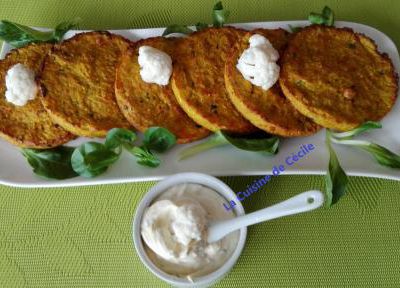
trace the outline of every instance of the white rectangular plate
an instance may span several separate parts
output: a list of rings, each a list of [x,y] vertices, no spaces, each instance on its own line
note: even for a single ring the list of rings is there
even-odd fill
[[[178,153],[192,144],[179,145],[160,157],[163,163],[157,168],[149,168],[138,165],[133,157],[126,153],[122,155],[121,159],[104,174],[96,178],[88,179],[79,177],[61,181],[48,180],[40,178],[34,175],[31,168],[21,154],[19,149],[0,139],[0,184],[22,187],[59,187],[119,183],[158,180],[166,176],[180,172],[201,172],[217,176],[260,175],[270,174],[273,167],[282,164],[287,168],[282,174],[311,174],[318,175],[325,174],[328,163],[328,152],[324,144],[325,131],[321,131],[312,137],[295,138],[282,141],[278,155],[272,157],[239,150],[229,146],[216,148],[183,161],[178,161]],[[337,146],[335,147],[342,166],[348,175],[375,177],[400,180],[400,170],[386,168],[379,165],[367,154],[349,147]],[[400,103],[398,100],[393,109],[382,121],[383,128],[369,133],[363,137],[384,146],[396,153],[400,153],[400,135],[399,131],[400,121]],[[349,27],[370,37],[376,42],[380,51],[388,54],[394,63],[395,69],[399,71],[400,63],[397,49],[391,39],[381,32],[369,26],[350,22],[336,22],[336,27]],[[283,21],[281,22],[267,22],[232,24],[245,29],[262,28],[280,28],[288,29],[288,25],[303,26],[310,24],[306,21]],[[122,35],[131,40],[161,35],[165,28],[155,28],[153,29],[112,30],[110,32]],[[301,144],[313,144],[317,148],[293,166],[286,165],[284,160],[294,152],[298,151]],[[1,59],[12,48],[5,43],[1,52]],[[81,138],[70,143],[70,145],[76,145],[89,139]],[[69,38],[82,31],[69,31],[65,38]]]

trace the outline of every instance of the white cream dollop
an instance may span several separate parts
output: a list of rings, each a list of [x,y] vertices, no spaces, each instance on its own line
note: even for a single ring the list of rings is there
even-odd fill
[[[172,73],[172,60],[170,56],[166,53],[150,46],[140,46],[139,51],[138,62],[140,66],[140,73],[142,80],[148,83],[154,83],[160,85],[168,85],[170,77]]]
[[[279,58],[279,54],[266,37],[258,34],[254,34],[249,39],[249,48],[245,50],[241,55],[236,66],[246,80],[250,81],[253,85],[258,86],[265,90],[267,90],[275,84],[279,77],[280,68],[276,62]]]
[[[141,235],[148,248],[148,255],[156,265],[166,272],[178,276],[188,277],[205,275],[219,268],[229,257],[237,244],[238,234],[233,233],[214,243],[207,243],[207,226],[210,221],[229,219],[234,217],[233,211],[225,211],[222,205],[225,200],[214,191],[199,184],[179,184],[165,191],[145,212],[141,224]]]
[[[158,255],[164,259],[174,263],[185,262],[189,262],[193,260],[188,251],[191,243],[202,240],[206,231],[207,218],[205,210],[195,201],[187,201],[179,206],[169,200],[161,200],[154,203],[145,213],[142,223],[142,236],[147,245]]]
[[[6,85],[6,89],[5,96],[7,101],[17,106],[22,106],[26,105],[28,101],[35,99],[38,89],[35,80],[35,74],[33,71],[22,64],[18,63],[11,67],[7,72],[5,79]]]

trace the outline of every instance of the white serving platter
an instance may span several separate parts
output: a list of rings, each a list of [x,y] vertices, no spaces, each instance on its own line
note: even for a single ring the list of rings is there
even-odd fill
[[[262,175],[271,174],[272,168],[283,163],[286,169],[282,174],[307,174],[320,175],[325,174],[328,163],[328,154],[325,145],[325,132],[324,130],[310,137],[294,138],[282,141],[278,155],[272,157],[244,151],[228,146],[219,147],[195,156],[186,160],[178,161],[178,153],[188,147],[197,143],[176,146],[165,154],[159,156],[163,163],[157,168],[149,168],[138,165],[130,154],[124,153],[119,161],[115,164],[104,174],[96,178],[88,179],[80,177],[61,181],[42,179],[33,174],[32,170],[18,148],[0,139],[0,184],[21,187],[59,187],[122,183],[155,180],[159,180],[169,175],[181,172],[201,172],[216,176]],[[334,145],[342,166],[348,175],[375,177],[389,179],[400,180],[400,170],[383,167],[377,164],[369,154],[350,147]],[[400,153],[400,101],[397,101],[391,112],[382,120],[383,128],[371,132],[360,138],[370,140],[386,147],[396,153]],[[396,71],[400,71],[400,60],[396,46],[390,38],[374,28],[361,24],[349,22],[335,22],[336,27],[349,27],[370,37],[376,42],[380,51],[388,54],[394,63]],[[234,26],[246,29],[261,28],[280,28],[289,29],[288,25],[297,26],[305,26],[310,24],[306,21],[282,21],[280,22],[266,22],[231,24]],[[165,28],[148,29],[110,30],[110,32],[118,34],[132,40],[161,35]],[[292,166],[285,165],[285,159],[292,153],[298,151],[301,144],[312,144],[317,148],[296,164]],[[1,59],[12,48],[4,43],[0,56]],[[68,144],[75,146],[89,139],[80,138]],[[69,38],[82,31],[69,31],[64,38]]]

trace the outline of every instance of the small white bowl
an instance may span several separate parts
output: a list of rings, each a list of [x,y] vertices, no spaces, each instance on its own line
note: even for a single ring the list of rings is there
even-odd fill
[[[236,197],[235,193],[231,189],[231,188],[217,178],[205,174],[197,173],[180,173],[168,177],[158,183],[147,192],[137,207],[133,223],[133,237],[135,248],[142,262],[155,276],[176,287],[207,287],[222,279],[233,267],[237,261],[244,247],[247,233],[247,228],[241,228],[240,231],[238,243],[230,258],[218,269],[210,274],[195,278],[192,282],[187,279],[178,277],[168,274],[157,267],[149,258],[144,248],[141,236],[141,222],[144,211],[158,196],[169,188],[178,184],[189,183],[201,184],[214,190],[222,196],[228,202]],[[237,216],[245,214],[242,204],[238,200],[233,210]]]

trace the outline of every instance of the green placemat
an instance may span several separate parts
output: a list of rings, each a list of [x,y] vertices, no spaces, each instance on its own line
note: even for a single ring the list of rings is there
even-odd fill
[[[162,287],[166,286],[145,269],[134,251],[131,236],[131,224],[136,205],[146,191],[154,182],[145,183],[56,189],[18,189],[0,186],[0,287]],[[400,182],[368,178],[352,177],[348,195],[334,208],[273,221],[250,228],[246,248],[234,269],[217,287],[400,287]],[[86,0],[62,1],[39,0],[11,1],[0,0],[0,19],[7,19],[30,25],[51,27],[60,21],[79,16],[83,19],[81,27],[91,29],[146,27],[162,26],[173,23],[191,24],[200,21],[208,21],[213,1],[90,1]],[[333,8],[339,19],[364,23],[375,27],[389,35],[396,43],[400,45],[400,22],[397,17],[400,6],[399,1],[304,1],[286,0],[282,1],[224,1],[225,6],[230,9],[232,22],[304,19],[310,11],[318,11],[326,4]],[[308,189],[324,187],[323,176],[281,176],[275,178],[261,191],[244,201],[246,212],[259,209]],[[222,179],[236,191],[243,189],[255,177],[227,177]]]

